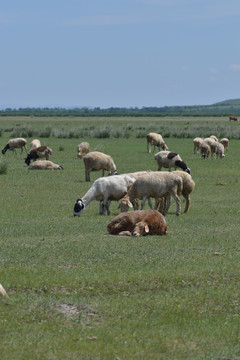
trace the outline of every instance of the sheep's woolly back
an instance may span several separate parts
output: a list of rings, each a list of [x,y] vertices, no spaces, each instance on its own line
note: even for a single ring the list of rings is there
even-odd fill
[[[94,167],[96,170],[103,169],[104,169],[111,172],[112,174],[115,170],[116,172],[116,166],[111,156],[100,152],[94,151],[95,152],[90,152],[86,155],[84,156],[83,160],[86,168],[90,168]]]
[[[37,148],[41,146],[40,140],[36,139],[34,139],[30,144],[30,151]]]
[[[191,175],[183,171],[177,170],[173,172],[173,173],[181,177],[183,182],[182,193],[183,196],[189,195],[194,189],[195,187],[195,182],[193,180]]]
[[[47,160],[39,160],[34,162],[27,168],[30,170],[61,170],[63,169],[61,165],[56,164],[51,161]]]
[[[20,148],[24,147],[27,143],[27,140],[23,138],[16,138],[14,139],[10,139],[8,142],[9,147],[10,149],[15,148]]]

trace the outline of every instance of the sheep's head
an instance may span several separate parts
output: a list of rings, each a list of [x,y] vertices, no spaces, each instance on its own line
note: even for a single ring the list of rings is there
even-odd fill
[[[118,208],[122,209],[121,210],[121,212],[127,212],[131,206],[132,207],[133,207],[132,203],[128,200],[122,199],[122,200],[119,204]]]
[[[63,170],[63,168],[60,164],[59,167],[56,169],[60,170]]]
[[[136,224],[134,230],[132,231],[132,235],[135,236],[145,235],[145,234],[149,233],[149,228],[146,222],[140,222]]]
[[[82,200],[83,199],[77,199],[74,206],[73,215],[76,216],[80,216],[81,212],[84,210],[85,206]]]

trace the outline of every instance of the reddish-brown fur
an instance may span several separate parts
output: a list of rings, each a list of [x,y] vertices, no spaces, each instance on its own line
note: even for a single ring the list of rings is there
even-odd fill
[[[107,226],[107,228],[110,234],[117,235],[121,234],[139,236],[139,235],[152,234],[162,235],[167,234],[167,224],[165,219],[162,214],[155,210],[136,210],[138,211],[133,211],[126,213],[121,213],[113,219]]]
[[[229,121],[233,120],[234,121],[238,121],[238,118],[234,116],[229,116]]]

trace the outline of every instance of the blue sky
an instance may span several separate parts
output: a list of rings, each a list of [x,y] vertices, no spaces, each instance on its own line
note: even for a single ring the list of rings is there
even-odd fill
[[[227,99],[240,98],[240,56],[239,35],[240,1],[236,0],[43,0],[8,0],[0,4],[0,42],[1,46],[0,67],[0,107],[73,107],[131,107],[185,105],[199,105],[210,104]]]

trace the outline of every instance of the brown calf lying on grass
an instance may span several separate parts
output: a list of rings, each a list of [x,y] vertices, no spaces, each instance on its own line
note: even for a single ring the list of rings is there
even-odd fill
[[[153,234],[162,235],[167,234],[167,224],[165,219],[162,214],[155,210],[135,210],[137,211],[132,211],[128,213],[121,213],[113,219],[107,226],[109,233],[115,235],[126,235],[131,236],[129,235],[137,236],[149,234]]]

